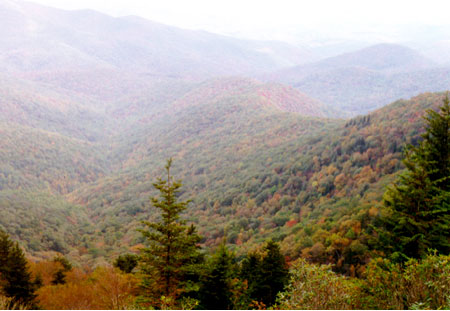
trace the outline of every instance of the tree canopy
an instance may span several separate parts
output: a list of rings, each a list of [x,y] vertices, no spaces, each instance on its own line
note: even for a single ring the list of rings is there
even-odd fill
[[[152,205],[161,211],[161,220],[157,222],[144,221],[147,230],[140,230],[148,243],[148,247],[142,249],[140,262],[143,279],[143,285],[146,290],[146,295],[154,306],[160,306],[164,304],[173,304],[179,296],[196,288],[194,283],[198,281],[196,275],[197,271],[196,266],[201,263],[203,258],[198,245],[201,238],[196,232],[194,225],[188,226],[184,220],[180,219],[180,213],[186,209],[189,201],[178,201],[177,195],[181,186],[181,181],[174,180],[170,171],[173,159],[169,159],[165,167],[167,175],[167,179],[158,178],[154,186],[160,193],[160,197],[151,197]]]
[[[384,231],[380,237],[385,249],[396,261],[404,261],[410,258],[420,258],[425,256],[430,249],[434,249],[443,254],[448,254],[450,250],[450,154],[450,113],[449,100],[447,95],[439,112],[429,110],[425,116],[426,124],[425,134],[421,135],[423,139],[418,146],[408,145],[403,162],[407,171],[400,175],[397,180],[386,192],[384,198],[385,205],[389,211],[383,221]]]

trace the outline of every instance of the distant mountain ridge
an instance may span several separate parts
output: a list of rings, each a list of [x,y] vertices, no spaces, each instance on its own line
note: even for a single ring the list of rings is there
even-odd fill
[[[308,95],[351,115],[366,113],[377,108],[381,107],[394,100],[402,97],[406,98],[426,92],[450,90],[450,67],[438,67],[431,61],[412,49],[397,44],[378,44],[361,50],[333,57],[314,63],[285,69],[263,76],[264,80],[285,83],[295,87]]]
[[[263,106],[275,108],[281,111],[298,113],[307,116],[314,116],[325,117],[328,109],[319,102],[291,87],[279,84],[269,83],[263,83],[257,80],[241,78],[231,78],[220,78],[206,81],[174,103],[175,107],[190,105],[196,105],[200,102],[206,102],[211,103],[223,101],[228,97],[233,96],[240,96],[243,102],[248,98],[254,98],[248,102],[256,100]]]
[[[10,0],[1,0],[0,5],[2,18],[0,20],[0,68],[12,72],[52,71],[64,67],[68,70],[85,68],[110,70],[115,69],[171,77],[207,77],[224,74],[240,74],[271,70],[281,66],[303,62],[302,55],[307,58],[306,52],[284,43],[241,40],[200,31],[184,30],[156,23],[137,17],[124,17],[116,18],[90,10],[64,11],[26,2]],[[281,56],[271,56],[279,52]]]

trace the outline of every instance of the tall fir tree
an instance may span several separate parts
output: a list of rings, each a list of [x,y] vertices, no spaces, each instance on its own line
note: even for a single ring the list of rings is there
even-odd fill
[[[1,230],[0,231],[0,291],[4,293],[7,297],[12,297],[12,304],[20,304],[35,308],[34,304],[34,300],[36,296],[34,292],[37,288],[36,282],[32,281],[31,274],[28,269],[28,264],[24,254],[17,242],[11,241],[8,234]]]
[[[251,253],[247,254],[245,258],[241,261],[240,271],[239,275],[240,279],[247,282],[247,293],[248,299],[250,304],[256,304],[261,301],[261,298],[263,294],[263,286],[262,282],[263,276],[261,269],[262,261],[261,255],[255,251]]]
[[[160,192],[160,196],[151,198],[152,205],[161,211],[161,222],[142,222],[148,230],[140,230],[150,246],[141,250],[140,263],[140,268],[143,280],[142,284],[145,291],[145,296],[153,307],[167,306],[176,308],[180,306],[177,300],[182,294],[185,298],[188,292],[197,290],[197,285],[199,277],[197,271],[203,260],[203,256],[198,245],[201,239],[193,225],[187,226],[185,221],[180,219],[180,213],[186,209],[189,201],[178,201],[177,196],[182,185],[180,181],[174,180],[171,174],[172,159],[168,159],[166,167],[167,179],[158,178],[153,185]]]
[[[257,253],[251,253],[247,255],[241,263],[240,278],[247,281],[247,294],[253,305],[262,306],[261,303],[268,307],[272,306],[275,302],[277,294],[284,289],[288,282],[289,278],[289,271],[285,259],[280,250],[279,245],[271,240],[269,240],[264,246],[262,256]]]
[[[237,268],[236,270],[235,257],[227,248],[223,242],[210,260],[206,273],[202,281],[202,284],[200,292],[200,303],[199,307],[202,309],[214,310],[233,309],[233,280],[236,276]]]
[[[275,303],[277,295],[280,291],[282,291],[287,284],[289,279],[289,270],[285,258],[281,253],[279,245],[271,240],[269,240],[264,248],[265,252],[261,265],[261,283],[262,287],[261,292],[261,301],[267,306],[271,306]]]
[[[406,168],[406,172],[400,175],[395,183],[385,192],[384,201],[388,214],[382,220],[382,225],[384,229],[380,234],[381,247],[394,261],[403,262],[411,258],[420,258],[426,255],[429,249],[434,249],[443,254],[449,254],[450,250],[450,119],[449,100],[447,95],[439,113],[429,109],[425,118],[426,122],[426,127],[422,142],[416,147],[407,146],[403,162]]]

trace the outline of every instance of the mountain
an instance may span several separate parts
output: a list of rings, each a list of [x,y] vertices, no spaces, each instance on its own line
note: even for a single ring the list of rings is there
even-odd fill
[[[266,81],[276,81],[294,86],[306,94],[340,110],[345,114],[355,115],[368,112],[383,106],[396,99],[404,97],[410,97],[424,92],[435,91],[442,91],[450,88],[450,80],[448,75],[450,68],[444,67],[436,67],[434,63],[413,50],[403,46],[388,44],[379,44],[354,52],[344,54],[311,64],[286,69],[263,76]]]
[[[348,120],[335,118],[340,115],[362,113],[386,104],[388,100],[431,89],[448,89],[450,73],[446,67],[440,68],[410,49],[394,45],[381,45],[266,75],[264,80],[242,77],[305,62],[309,57],[306,52],[281,43],[241,40],[199,31],[182,30],[134,17],[115,18],[92,11],[63,11],[19,1],[0,0],[0,225],[35,258],[51,258],[55,252],[61,252],[77,263],[93,265],[103,263],[123,252],[135,251],[144,242],[138,231],[141,221],[159,217],[149,203],[149,196],[155,194],[152,184],[162,173],[166,159],[174,157],[173,174],[184,182],[180,198],[193,200],[183,217],[196,224],[207,248],[226,240],[239,256],[269,238],[280,242],[284,253],[292,258],[304,257],[316,262],[331,263],[343,272],[354,273],[368,258],[368,246],[374,235],[369,226],[376,221],[384,188],[402,168],[401,153],[405,143],[416,144],[423,129],[422,115],[427,108],[435,108],[442,102],[443,93],[427,93],[408,100],[399,100],[379,110]]]
[[[355,255],[354,269],[360,266],[367,258],[367,244],[371,237],[370,224],[376,221],[385,187],[402,168],[401,159],[403,146],[407,143],[416,144],[423,129],[422,116],[427,108],[435,108],[442,103],[443,94],[424,94],[409,100],[401,100],[370,114],[345,121],[308,118],[290,113],[276,112],[271,108],[239,103],[235,98],[219,98],[211,105],[194,104],[190,106],[181,101],[171,115],[159,116],[135,131],[124,134],[111,158],[121,162],[121,167],[108,175],[81,187],[67,196],[71,204],[85,206],[89,212],[89,219],[95,219],[98,230],[106,235],[91,238],[87,244],[94,248],[96,244],[105,245],[106,249],[127,251],[126,245],[137,245],[142,242],[136,230],[141,220],[155,217],[147,199],[154,193],[150,182],[161,174],[165,159],[173,155],[175,162],[173,174],[184,181],[181,199],[194,199],[184,217],[197,224],[199,231],[204,237],[203,244],[210,246],[220,243],[225,238],[240,254],[269,237],[281,242],[284,252],[292,258],[303,256],[322,263],[347,263],[337,267],[346,273],[350,270],[349,257]]]
[[[387,72],[399,72],[423,69],[433,66],[434,63],[412,49],[407,47],[395,44],[378,44],[354,52],[342,54],[334,57],[328,58],[310,66],[319,69],[326,69],[324,70],[352,67],[360,67],[371,70]]]
[[[155,176],[166,158],[173,156],[198,172],[208,163],[216,163],[216,179],[227,180],[230,168],[239,169],[240,157],[250,157],[259,150],[273,149],[284,141],[320,128],[329,121],[316,117],[329,115],[329,109],[291,87],[244,78],[218,78],[199,83],[161,80],[150,87],[111,102],[105,106],[76,92],[61,94],[61,89],[54,89],[45,83],[5,77],[0,88],[3,103],[0,124],[1,137],[0,168],[0,198],[4,196],[5,218],[20,220],[0,223],[10,233],[17,226],[22,226],[21,216],[28,211],[31,224],[42,218],[41,205],[32,206],[33,198],[50,204],[44,213],[51,213],[50,221],[57,232],[54,243],[35,231],[41,226],[18,231],[12,235],[19,239],[34,256],[42,256],[46,249],[65,251],[77,261],[95,258],[100,261],[102,256],[119,250],[124,240],[136,236],[134,216],[140,211],[151,189],[150,179]],[[121,235],[105,242],[96,235],[83,238],[86,250],[80,249],[81,238],[87,233],[112,230],[111,223],[129,221]],[[85,226],[79,231],[66,223],[66,216],[76,223],[83,222]],[[108,245],[108,251],[97,251],[99,243]],[[28,199],[19,209],[17,199],[23,197]],[[140,213],[141,217],[148,217],[148,213]],[[115,195],[108,194],[113,188]]]
[[[291,88],[278,85],[266,84],[249,79],[229,78],[209,81],[200,85],[177,100],[165,110],[153,115],[139,119],[138,124],[114,139],[113,149],[109,155],[110,161],[114,163],[114,172],[80,188],[67,196],[71,203],[85,206],[90,212],[90,218],[96,220],[99,230],[107,233],[120,232],[120,238],[101,241],[108,247],[114,249],[122,248],[127,244],[139,244],[139,235],[136,231],[140,220],[154,217],[153,210],[147,206],[149,195],[153,193],[152,182],[160,173],[166,159],[170,157],[174,158],[174,174],[184,180],[183,197],[196,198],[196,202],[202,202],[202,208],[212,213],[212,205],[216,204],[228,209],[233,205],[233,201],[243,199],[240,189],[243,181],[247,179],[264,167],[264,159],[259,155],[270,153],[274,156],[288,144],[298,144],[312,132],[322,131],[336,122],[328,119],[305,116],[297,112],[301,109],[308,111],[311,107],[302,94]],[[189,214],[191,219],[197,221],[196,216]],[[326,114],[318,109],[315,114]],[[208,237],[207,243],[215,242]],[[211,218],[211,224],[217,222]],[[198,213],[198,205],[194,213]],[[296,113],[288,112],[295,109]]]
[[[94,72],[111,72],[120,71],[153,77],[176,77],[203,78],[212,76],[260,72],[298,63],[304,62],[302,55],[309,56],[301,50],[283,43],[241,40],[200,31],[184,30],[156,23],[134,16],[116,18],[93,11],[86,10],[72,11],[64,11],[17,0],[1,0],[0,5],[2,17],[0,21],[0,67],[4,72],[17,73],[34,79],[47,80],[49,72],[66,73],[90,71]]]
[[[432,67],[434,63],[410,48],[395,44],[379,44],[358,50],[354,52],[346,53],[319,61],[314,63],[283,69],[279,71],[268,75],[269,78],[280,80],[282,82],[292,84],[312,74],[325,71],[341,69],[352,67],[387,73],[391,73],[416,70]]]
[[[6,75],[0,74],[0,121],[15,123],[35,128],[62,134],[70,137],[84,139],[90,141],[97,140],[104,138],[108,135],[111,123],[103,113],[101,109],[97,109],[95,102],[88,98],[80,96],[73,92],[66,92],[52,88],[45,84],[28,81],[20,79],[12,78]]]

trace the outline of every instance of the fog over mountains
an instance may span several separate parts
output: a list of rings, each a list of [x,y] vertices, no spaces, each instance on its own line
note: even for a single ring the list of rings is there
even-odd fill
[[[437,106],[450,86],[450,67],[441,59],[407,45],[385,43],[362,47],[351,40],[343,42],[352,49],[324,44],[326,53],[305,44],[251,40],[164,25],[135,16],[113,17],[91,10],[66,11],[23,1],[0,0],[0,227],[20,241],[30,255],[42,259],[58,251],[79,262],[100,263],[143,242],[136,230],[140,220],[155,217],[147,201],[153,190],[151,184],[160,174],[166,158],[175,157],[174,173],[185,181],[182,198],[193,198],[194,208],[184,216],[200,225],[204,245],[215,246],[226,237],[231,244],[248,248],[269,236],[281,242],[286,250],[298,238],[298,245],[290,250],[292,257],[298,257],[312,243],[302,240],[306,233],[291,224],[304,221],[310,212],[316,222],[332,212],[349,216],[352,212],[343,208],[357,201],[365,211],[367,202],[381,202],[382,187],[402,168],[400,162],[402,144],[415,141],[421,131],[420,122],[423,110]]]

